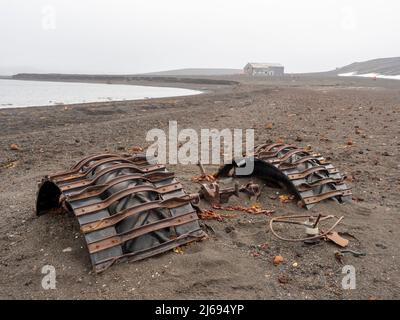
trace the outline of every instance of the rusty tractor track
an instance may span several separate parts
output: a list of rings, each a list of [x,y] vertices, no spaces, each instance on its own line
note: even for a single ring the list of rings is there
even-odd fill
[[[125,155],[109,154],[101,154],[87,157],[78,162],[68,171],[45,177],[40,184],[37,197],[36,210],[38,216],[50,212],[54,209],[61,208],[73,214],[78,221],[86,242],[93,267],[96,273],[102,272],[116,262],[127,260],[140,260],[172,249],[189,242],[202,239],[205,235],[199,226],[197,213],[191,203],[191,198],[183,189],[181,184],[176,180],[174,173],[170,172],[162,165],[148,163],[144,154]]]
[[[319,154],[314,153],[310,150],[287,144],[279,143],[274,144],[263,144],[256,147],[254,154],[244,160],[254,161],[254,170],[252,175],[286,188],[297,196],[303,206],[310,210],[315,205],[320,202],[327,199],[333,199],[340,203],[351,201],[352,197],[352,191],[344,182],[344,178],[336,168],[328,161]],[[235,175],[232,169],[240,167],[242,163],[236,162],[231,165],[227,165],[221,168],[217,174],[217,176]]]

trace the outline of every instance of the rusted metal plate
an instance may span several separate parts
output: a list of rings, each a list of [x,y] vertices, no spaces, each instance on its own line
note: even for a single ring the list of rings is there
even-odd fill
[[[177,217],[168,218],[160,220],[156,222],[147,224],[137,228],[135,228],[123,234],[119,234],[101,240],[87,245],[88,247],[89,253],[93,253],[114,247],[123,244],[123,243],[153,231],[180,225],[185,224],[192,221],[198,220],[196,212],[193,212],[188,214]]]
[[[348,190],[338,190],[330,191],[320,194],[314,196],[308,197],[303,198],[304,203],[307,205],[308,205],[320,202],[323,200],[331,198],[337,196],[348,196],[352,194],[351,189],[346,189]]]
[[[120,262],[127,260],[132,261],[138,261],[170,250],[174,248],[194,241],[199,241],[198,232],[194,231],[183,234],[173,239],[164,242],[151,248],[145,249],[138,251],[133,252],[119,256],[104,258],[103,260],[99,260],[96,266],[96,271],[101,272],[105,270],[115,263]]]
[[[175,178],[174,174],[166,170],[165,166],[147,162],[144,154],[125,155],[101,154],[87,157],[72,167],[70,171],[45,177],[39,187],[37,202],[37,214],[41,215],[55,208],[62,207],[74,214],[78,221],[85,238],[93,267],[96,272],[102,272],[114,263],[128,259],[139,260],[170,250],[175,247],[189,242],[202,239],[205,235],[199,226],[197,213],[191,204],[192,197],[183,190],[182,186]]]
[[[180,202],[174,201],[174,198],[172,198],[167,200],[147,202],[124,210],[118,213],[107,218],[104,218],[98,221],[90,223],[84,224],[81,227],[82,232],[86,233],[102,229],[116,224],[128,217],[132,216],[136,214],[150,210],[167,208],[172,209],[189,203],[189,201],[184,202]]]
[[[130,195],[145,192],[152,192],[160,194],[163,193],[167,193],[172,191],[177,190],[182,187],[179,183],[173,183],[172,185],[164,186],[158,189],[148,185],[144,186],[137,186],[125,189],[120,191],[113,194],[108,198],[102,201],[77,208],[74,211],[75,215],[78,216],[91,213],[102,210],[107,208],[114,203]],[[71,201],[67,196],[67,201],[71,202]],[[78,199],[74,201],[82,200],[83,199]]]
[[[340,246],[344,248],[348,246],[349,242],[349,240],[342,237],[335,231],[331,231],[333,232],[327,234],[326,237],[326,238]]]
[[[92,197],[99,196],[113,187],[123,182],[135,180],[139,180],[143,179],[143,176],[131,175],[121,176],[116,178],[109,181],[108,184],[95,186],[87,188],[81,192],[68,196],[68,201],[73,201],[86,199]],[[159,189],[155,190],[155,192],[162,193],[168,192],[172,190],[176,190],[183,187],[180,183],[176,183]]]
[[[102,170],[100,170],[90,178],[84,179],[74,182],[65,184],[65,182],[58,182],[62,191],[73,190],[92,185],[96,185],[98,180],[105,176],[106,176],[114,172],[117,172],[124,169],[131,170],[138,173],[156,172],[160,175],[162,173],[158,170],[165,168],[164,166],[160,165],[153,166],[147,167],[140,172],[138,172],[138,165],[128,164],[121,163],[123,164],[114,164],[107,167]]]

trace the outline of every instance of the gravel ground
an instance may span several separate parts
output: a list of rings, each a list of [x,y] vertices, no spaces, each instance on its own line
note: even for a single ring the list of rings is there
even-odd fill
[[[0,110],[0,299],[117,299],[180,299],[193,298],[216,299],[222,298],[243,299],[400,299],[399,247],[400,167],[398,160],[400,145],[400,82],[364,79],[315,78],[305,76],[274,81],[229,77],[239,84],[228,86],[197,85],[210,91],[199,96],[126,102]],[[88,255],[77,225],[71,217],[59,214],[36,217],[34,211],[37,184],[44,175],[64,170],[86,155],[104,151],[121,152],[137,145],[146,147],[145,134],[151,128],[167,129],[168,120],[177,120],[179,128],[255,128],[257,143],[279,140],[301,146],[309,145],[332,161],[334,165],[351,178],[355,201],[343,206],[329,200],[315,207],[312,212],[345,216],[337,231],[347,232],[351,249],[366,252],[365,258],[345,254],[342,264],[335,258],[336,245],[326,242],[310,247],[300,243],[283,242],[275,238],[268,230],[269,217],[237,212],[235,218],[218,221],[205,221],[203,225],[210,239],[183,247],[183,255],[171,252],[139,262],[118,264],[99,276],[92,273]],[[274,216],[307,213],[293,203],[281,204],[276,196],[286,191],[265,187],[260,202],[263,207],[275,210]],[[185,185],[189,192],[198,188],[189,180],[199,172],[197,166],[168,166]],[[41,286],[43,265],[54,265],[57,273],[57,289],[44,291]],[[356,271],[356,290],[342,290],[342,265],[353,265]],[[279,254],[285,260],[278,266],[274,266],[272,259]],[[16,144],[20,150],[11,150],[10,144]],[[211,173],[217,167],[207,166]]]

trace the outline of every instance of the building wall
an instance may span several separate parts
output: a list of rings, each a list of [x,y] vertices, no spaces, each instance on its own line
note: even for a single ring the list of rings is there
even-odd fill
[[[254,68],[250,65],[246,65],[244,69],[244,72],[249,75],[254,76],[283,76],[284,74],[284,67],[276,67],[258,68]]]
[[[269,67],[267,68],[259,68],[253,69],[251,74],[254,76],[283,76],[284,74],[284,68],[282,67]]]

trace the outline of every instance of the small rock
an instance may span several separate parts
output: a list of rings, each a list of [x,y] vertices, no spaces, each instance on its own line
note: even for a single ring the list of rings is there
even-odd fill
[[[64,249],[61,251],[65,253],[68,252],[72,252],[72,248],[70,247],[68,247]]]
[[[20,151],[21,149],[18,144],[13,143],[13,144],[10,145],[10,149],[16,151]]]
[[[287,284],[289,282],[289,278],[285,275],[280,275],[278,278],[279,283],[283,284]]]
[[[273,264],[276,266],[282,263],[284,259],[283,258],[282,256],[278,255],[279,256],[275,256],[273,259]]]
[[[26,286],[28,286],[32,284],[34,282],[30,279],[28,280],[23,284]]]

